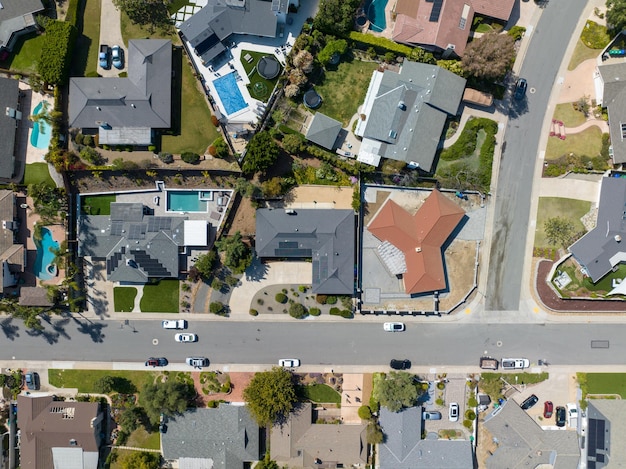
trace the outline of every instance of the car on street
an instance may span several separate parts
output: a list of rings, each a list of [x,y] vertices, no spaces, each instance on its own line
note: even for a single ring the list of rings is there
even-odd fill
[[[119,45],[114,45],[111,49],[112,63],[114,67],[118,69],[122,69],[123,67],[123,52]]]
[[[564,427],[566,423],[566,408],[562,406],[558,406],[556,409],[556,425],[559,427]]]
[[[551,418],[553,414],[553,403],[550,401],[546,401],[545,400],[544,405],[543,417],[547,419]]]
[[[35,372],[29,372],[25,374],[25,383],[28,389],[31,390],[38,390],[39,388],[39,377],[37,373]]]
[[[279,359],[278,364],[279,366],[287,368],[298,367],[300,366],[300,360],[298,359]]]
[[[538,402],[538,397],[533,394],[530,396],[522,402],[521,407],[523,410],[527,410],[531,408]]]
[[[526,79],[523,78],[519,78],[515,84],[514,97],[517,100],[522,100],[525,96],[528,84]]]
[[[524,358],[501,358],[501,365],[502,369],[510,369],[508,370],[516,369],[520,369],[529,368],[530,364],[529,360]]]
[[[450,403],[449,408],[449,421],[453,422],[457,422],[459,419],[459,407],[458,403]]]
[[[442,416],[440,412],[436,411],[424,411],[422,415],[424,421],[425,420],[441,420]]]
[[[400,322],[386,322],[383,327],[384,331],[391,332],[397,332],[404,331],[405,329],[405,324]]]
[[[162,327],[165,329],[186,329],[187,327],[187,321],[185,320],[166,320],[162,321]]]
[[[411,361],[407,359],[392,359],[390,362],[390,367],[395,370],[406,370],[411,368]]]
[[[168,365],[168,360],[164,357],[154,358],[156,357],[151,357],[145,362],[145,366],[159,367],[163,367]]]
[[[186,364],[195,368],[203,367],[205,366],[209,366],[209,362],[208,358],[202,357],[187,357],[186,360]]]
[[[175,341],[178,342],[185,343],[189,343],[196,342],[197,340],[197,335],[192,333],[178,333],[180,334],[175,334]]]

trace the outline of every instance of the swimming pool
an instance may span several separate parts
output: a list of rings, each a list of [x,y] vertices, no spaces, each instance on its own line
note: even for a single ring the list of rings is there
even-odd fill
[[[34,122],[30,142],[35,148],[42,149],[48,149],[52,131],[51,126],[43,120]],[[48,104],[46,101],[42,101],[34,109],[33,115],[37,115],[43,112],[48,112],[42,108]]]
[[[57,266],[53,262],[57,256],[50,250],[53,249],[58,250],[59,246],[59,242],[54,240],[52,233],[48,228],[42,226],[41,231],[42,236],[40,240],[32,237],[37,249],[37,254],[34,269],[35,275],[41,280],[47,280],[51,279],[57,275]]]
[[[234,71],[213,81],[214,86],[224,107],[224,109],[227,115],[233,114],[247,107],[248,106],[237,84],[237,83]]]
[[[200,198],[201,191],[167,191],[167,211],[174,212],[207,212],[208,208],[207,201]]]
[[[367,0],[364,6],[364,11],[366,12],[367,16],[370,21],[369,29],[378,32],[382,32],[386,27],[385,9],[387,5],[388,0]]]

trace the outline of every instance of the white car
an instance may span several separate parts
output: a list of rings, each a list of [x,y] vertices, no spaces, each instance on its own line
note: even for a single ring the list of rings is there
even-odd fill
[[[162,323],[162,327],[165,329],[186,329],[187,327],[187,321],[185,320],[163,320]]]
[[[278,362],[279,366],[287,368],[295,367],[299,367],[300,365],[300,360],[298,359],[280,359]]]
[[[198,367],[209,366],[209,362],[208,358],[202,357],[187,357],[186,360],[187,365],[192,366],[195,368]]]
[[[530,364],[529,360],[524,358],[501,358],[501,365],[502,369],[520,369],[529,368]]]
[[[192,333],[178,333],[180,334],[175,334],[175,340],[176,342],[187,343],[196,342],[197,340],[197,335]]]
[[[450,403],[449,408],[449,420],[452,422],[457,422],[459,419],[459,407],[458,403]]]
[[[404,323],[396,322],[387,322],[385,323],[384,324],[384,331],[391,332],[400,332],[405,330],[405,325]]]

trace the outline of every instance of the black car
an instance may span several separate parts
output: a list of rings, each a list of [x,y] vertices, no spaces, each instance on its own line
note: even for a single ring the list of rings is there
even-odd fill
[[[406,370],[411,368],[411,361],[407,359],[401,360],[396,359],[392,359],[390,363],[390,367],[393,369],[398,370]]]
[[[527,410],[531,408],[538,402],[538,397],[533,394],[530,396],[525,400],[523,402],[520,407],[524,410]]]
[[[564,427],[566,423],[566,411],[565,407],[559,406],[556,409],[556,425],[559,427]]]
[[[168,365],[168,360],[164,357],[157,358],[153,357],[151,357],[145,362],[145,366],[159,367],[163,367]]]
[[[526,93],[527,87],[527,80],[523,78],[519,78],[521,79],[518,79],[515,86],[514,97],[517,100],[522,100],[524,97]]]

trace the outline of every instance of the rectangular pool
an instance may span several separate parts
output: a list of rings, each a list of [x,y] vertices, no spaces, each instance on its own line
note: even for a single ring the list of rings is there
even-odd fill
[[[200,200],[200,191],[167,191],[167,211],[172,212],[208,212],[208,205],[206,200]]]
[[[231,115],[247,107],[248,106],[237,84],[237,81],[235,76],[235,72],[223,76],[213,81],[214,86],[224,107],[224,109],[227,115]]]

